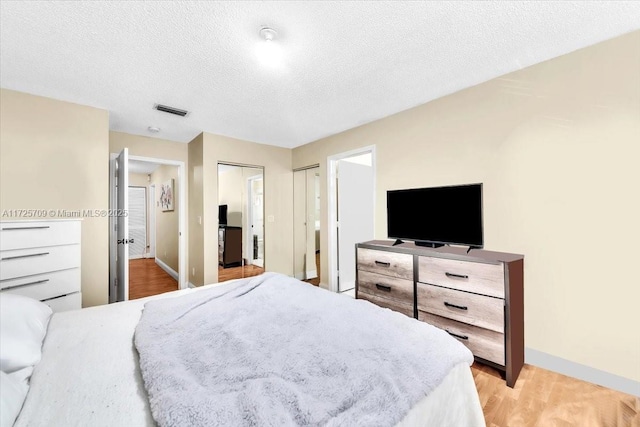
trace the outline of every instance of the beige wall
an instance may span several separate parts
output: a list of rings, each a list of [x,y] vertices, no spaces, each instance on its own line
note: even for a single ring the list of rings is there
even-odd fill
[[[216,283],[218,279],[218,220],[218,185],[217,166],[218,162],[224,162],[264,167],[265,235],[265,270],[292,275],[293,237],[292,219],[293,215],[292,187],[293,177],[291,162],[292,150],[249,142],[203,132],[203,210],[204,254],[203,262],[204,272],[204,283]]]
[[[151,183],[155,184],[156,194],[152,195],[156,211],[156,257],[169,266],[170,268],[179,273],[179,223],[178,219],[179,206],[177,202],[181,196],[179,192],[178,179],[178,167],[169,165],[160,165],[151,175]],[[174,195],[175,199],[173,211],[163,211],[162,207],[159,202],[161,193],[161,186],[171,179],[174,181]]]
[[[147,187],[149,184],[148,179],[148,175],[143,173],[129,173],[129,186],[143,187]]]
[[[9,90],[0,89],[0,210],[11,209],[55,209],[70,210],[93,209],[108,209],[109,179],[109,120],[107,111]],[[83,303],[84,307],[108,303],[108,217],[93,218],[89,217],[82,220],[82,285]]]
[[[109,131],[109,148],[111,153],[118,153],[127,146],[130,156],[136,156],[160,159],[181,161],[187,163],[188,161],[188,144],[161,139],[129,134],[120,132]]]
[[[188,177],[189,197],[188,201],[189,211],[188,223],[189,231],[189,259],[189,282],[197,286],[202,286],[204,283],[204,235],[203,212],[203,199],[204,195],[203,188],[203,134],[200,134],[188,144]]]
[[[484,182],[485,249],[525,254],[525,343],[527,347],[634,380],[640,380],[640,309],[640,286],[632,267],[638,263],[640,158],[640,32],[635,32],[505,76],[381,120],[345,132],[293,150],[293,167],[320,163],[322,179],[326,182],[326,156],[374,143],[377,150],[377,173],[376,238],[386,238],[386,190],[402,188]],[[327,247],[326,183],[322,187],[323,249]],[[326,277],[326,255],[322,258],[323,277]]]

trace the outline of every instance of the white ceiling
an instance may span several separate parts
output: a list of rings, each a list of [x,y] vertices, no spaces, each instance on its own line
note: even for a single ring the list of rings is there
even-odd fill
[[[307,2],[227,2],[141,1],[119,2],[93,1],[54,2],[2,1],[0,13],[0,83],[2,87],[108,109],[111,130],[187,142],[203,131],[284,147],[294,147],[389,115],[504,74],[640,28],[640,2],[588,1],[387,2],[377,1]],[[261,42],[257,33],[263,24],[275,28],[285,57],[280,68],[264,68],[256,59],[255,46]],[[156,102],[192,111],[185,119],[151,109]],[[148,126],[161,127],[159,134],[149,134]]]

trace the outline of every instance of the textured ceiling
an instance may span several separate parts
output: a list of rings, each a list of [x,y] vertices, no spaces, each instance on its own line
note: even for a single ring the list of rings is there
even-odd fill
[[[2,1],[0,13],[0,83],[2,87],[108,109],[112,130],[187,142],[203,131],[284,147],[294,147],[389,115],[501,75],[640,28],[640,2],[587,1],[567,2],[491,2],[360,2],[142,2],[71,1],[57,2]],[[254,49],[260,41],[258,31],[264,24],[276,28],[283,55],[281,67],[267,68],[258,63]],[[187,117],[181,118],[151,109],[158,102],[191,111]],[[149,134],[148,126],[161,127],[159,134]]]

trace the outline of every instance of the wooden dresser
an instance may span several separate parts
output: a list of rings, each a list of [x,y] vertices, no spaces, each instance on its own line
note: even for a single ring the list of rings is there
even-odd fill
[[[393,241],[371,241],[356,245],[357,263],[356,297],[399,312],[443,329],[468,347],[473,353],[477,361],[495,367],[503,372],[508,386],[513,387],[524,363],[523,255],[479,250],[473,250],[466,254],[466,248],[444,246],[440,248],[421,247],[409,242],[393,246]]]
[[[81,220],[10,221],[0,221],[0,292],[20,294],[40,300],[51,307],[54,312],[81,308]]]

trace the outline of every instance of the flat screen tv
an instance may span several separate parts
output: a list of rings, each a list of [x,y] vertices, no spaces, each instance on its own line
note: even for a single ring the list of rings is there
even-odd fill
[[[482,187],[482,183],[474,184],[410,189],[392,190],[387,192],[387,225],[389,238],[410,240],[415,241],[417,245],[437,247],[446,244],[452,244],[479,248],[483,248]]]
[[[226,226],[227,224],[227,215],[228,205],[224,204],[226,205],[219,205],[219,216],[218,214],[219,221],[219,225],[222,226]]]

